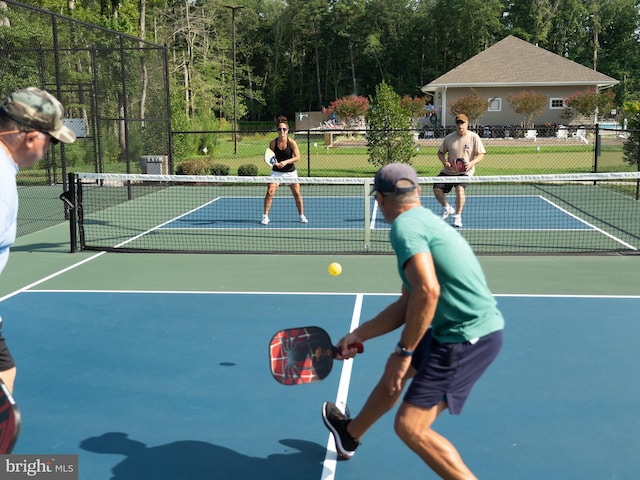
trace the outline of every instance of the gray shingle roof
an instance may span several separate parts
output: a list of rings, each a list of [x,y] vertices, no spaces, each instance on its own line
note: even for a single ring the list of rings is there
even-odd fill
[[[620,83],[613,78],[598,72],[513,36],[509,36],[426,85],[421,90],[426,91],[441,87],[478,87],[514,85],[526,86],[555,85],[579,85],[610,86]]]

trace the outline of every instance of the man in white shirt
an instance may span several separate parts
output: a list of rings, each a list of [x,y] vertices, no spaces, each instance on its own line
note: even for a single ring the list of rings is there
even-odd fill
[[[13,92],[5,98],[0,106],[0,273],[8,261],[10,247],[15,242],[18,207],[18,194],[16,182],[16,176],[20,168],[28,168],[44,157],[52,144],[74,142],[76,138],[75,134],[63,124],[62,118],[65,112],[59,101],[49,93],[34,87],[30,87]],[[2,320],[0,317],[0,380],[12,391],[16,373],[16,366],[1,331]]]

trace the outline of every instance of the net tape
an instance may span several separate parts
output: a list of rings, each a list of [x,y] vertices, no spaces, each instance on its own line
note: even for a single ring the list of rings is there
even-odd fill
[[[369,177],[304,177],[290,178],[263,176],[229,176],[132,174],[90,173],[76,173],[78,180],[124,182],[160,182],[183,183],[254,183],[263,184],[274,183],[287,184],[291,183],[327,185],[350,185],[373,184],[373,178]],[[606,181],[640,181],[640,171],[638,172],[579,173],[557,174],[498,175],[494,176],[452,176],[418,177],[420,184],[447,183],[457,184],[462,183],[474,184],[489,183],[553,183]]]

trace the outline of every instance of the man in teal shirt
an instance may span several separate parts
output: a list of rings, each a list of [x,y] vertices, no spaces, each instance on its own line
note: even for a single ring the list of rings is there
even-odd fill
[[[401,297],[372,318],[338,341],[339,359],[353,358],[356,349],[348,347],[402,328],[398,344],[389,357],[382,377],[370,395],[361,412],[353,419],[345,415],[330,401],[322,405],[323,420],[333,435],[339,455],[345,459],[353,456],[362,436],[376,421],[396,404],[407,381],[411,380],[395,419],[395,430],[408,447],[419,455],[431,469],[444,479],[476,479],[450,442],[431,428],[442,411],[459,414],[474,384],[498,355],[501,347],[504,320],[490,291],[478,260],[467,242],[456,230],[421,205],[417,174],[410,165],[392,162],[376,172],[374,188],[379,209],[391,225],[390,240],[397,258],[398,270],[403,283]]]

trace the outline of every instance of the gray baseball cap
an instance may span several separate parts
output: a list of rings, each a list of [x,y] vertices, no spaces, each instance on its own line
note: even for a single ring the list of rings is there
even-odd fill
[[[406,193],[415,190],[419,185],[417,173],[410,165],[403,163],[391,163],[384,166],[378,170],[375,176],[374,185],[371,193],[379,192],[382,193]],[[405,181],[401,187],[397,185],[400,180]]]
[[[29,87],[11,93],[4,99],[0,108],[0,112],[22,125],[47,134],[63,143],[73,143],[76,139],[75,133],[63,124],[64,109],[61,103],[50,93],[35,87]]]

